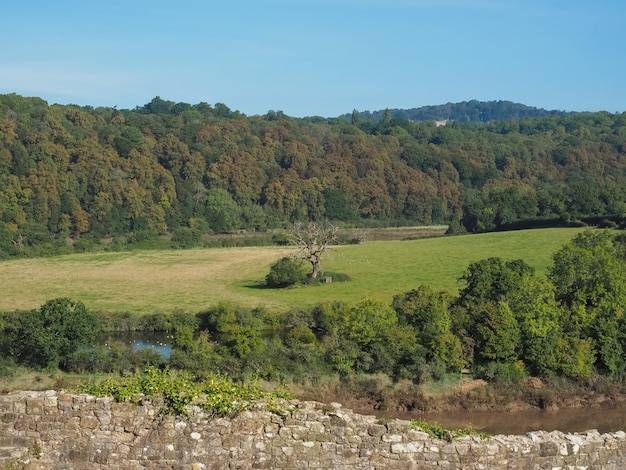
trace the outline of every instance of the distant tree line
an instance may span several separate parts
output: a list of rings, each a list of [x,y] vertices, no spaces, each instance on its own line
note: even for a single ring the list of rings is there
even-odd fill
[[[134,110],[51,105],[40,99],[0,94],[0,258],[91,250],[94,246],[123,247],[164,242],[176,248],[201,245],[205,234],[259,232],[300,222],[328,221],[345,226],[375,226],[448,224],[451,232],[476,232],[528,226],[579,223],[618,225],[624,221],[626,194],[626,114],[580,113],[475,123],[456,120],[440,127],[432,121],[415,122],[388,114],[380,121],[356,119],[292,118],[277,110],[262,116],[247,116],[221,105],[176,103],[158,98]]]
[[[473,100],[456,103],[448,103],[440,105],[423,106],[418,108],[404,109],[394,109],[358,112],[358,117],[363,120],[370,120],[379,122],[384,120],[386,113],[390,118],[414,121],[452,121],[486,123],[493,121],[516,121],[521,119],[572,114],[564,111],[542,109],[508,101],[499,100],[486,102]],[[349,118],[345,114],[343,118]]]
[[[461,278],[462,286],[457,296],[422,285],[396,296],[390,304],[371,298],[356,303],[326,302],[309,309],[280,313],[223,303],[196,315],[177,313],[142,316],[135,328],[168,330],[173,338],[173,351],[168,359],[150,350],[130,354],[112,340],[106,347],[94,339],[105,330],[130,328],[128,316],[97,316],[87,311],[82,304],[58,298],[31,312],[6,313],[2,317],[3,334],[0,345],[5,370],[13,363],[42,368],[49,367],[81,372],[127,372],[153,364],[187,370],[200,377],[220,372],[236,379],[255,377],[276,381],[315,381],[327,376],[353,377],[359,374],[384,374],[397,381],[405,379],[418,383],[442,378],[448,373],[470,368],[475,376],[498,382],[517,381],[530,375],[544,377],[566,377],[577,380],[601,375],[621,380],[626,373],[626,237],[621,232],[599,230],[582,232],[554,254],[548,277],[540,277],[522,260],[484,259],[469,265]]]

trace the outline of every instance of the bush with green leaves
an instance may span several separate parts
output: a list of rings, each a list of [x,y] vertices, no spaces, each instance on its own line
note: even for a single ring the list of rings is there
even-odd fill
[[[517,361],[513,363],[502,363],[493,361],[476,367],[474,371],[475,377],[483,379],[490,382],[507,383],[518,383],[529,376],[522,361]]]
[[[430,423],[418,420],[412,420],[410,427],[414,430],[420,430],[435,438],[448,440],[465,436],[475,436],[484,440],[488,440],[492,437],[487,433],[479,432],[470,427],[448,430],[439,424],[437,423]]]
[[[271,403],[277,398],[292,398],[289,394],[278,391],[274,392],[266,392],[254,385],[235,384],[230,378],[218,374],[214,374],[202,381],[197,381],[195,376],[187,372],[153,367],[147,367],[142,373],[120,379],[111,377],[96,383],[85,383],[80,388],[81,392],[99,396],[110,396],[119,402],[131,401],[136,402],[143,396],[153,399],[159,397],[164,401],[163,413],[184,415],[188,413],[188,405],[195,404],[204,410],[212,414],[221,416],[234,415],[251,408],[256,401],[266,400]]]
[[[17,363],[36,368],[67,368],[67,361],[70,356],[85,347],[92,347],[96,339],[100,333],[100,329],[97,317],[88,311],[83,303],[73,301],[67,298],[59,298],[48,301],[38,309],[17,315],[11,323],[5,327],[5,334],[3,340],[3,347],[14,359]]]
[[[171,242],[171,247],[175,249],[186,249],[195,247],[199,246],[201,239],[201,234],[200,232],[189,227],[180,227],[173,231]]]
[[[282,288],[305,282],[307,278],[307,275],[302,261],[285,256],[270,266],[270,271],[266,276],[266,285],[270,287]]]
[[[283,232],[278,232],[274,234],[273,234],[271,238],[272,244],[280,246],[286,246],[292,243],[292,239],[287,233]]]

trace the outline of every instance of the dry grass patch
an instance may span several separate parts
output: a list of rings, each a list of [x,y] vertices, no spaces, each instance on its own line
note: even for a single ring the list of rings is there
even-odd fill
[[[82,301],[91,309],[103,311],[124,311],[146,313],[179,309],[195,312],[214,305],[221,300],[231,300],[246,306],[257,306],[262,302],[251,292],[244,296],[228,287],[234,282],[243,278],[262,278],[269,264],[280,255],[280,249],[255,247],[223,249],[84,254],[44,259],[35,259],[8,261],[2,263],[2,283],[0,287],[0,310],[30,309],[38,307],[47,300],[57,297],[67,297]],[[263,305],[268,305],[267,299],[262,301]]]
[[[344,274],[350,277],[350,282],[336,282],[285,289],[266,289],[264,279],[272,263],[294,251],[292,247],[252,247],[110,253],[91,253],[50,258],[6,261],[0,263],[0,311],[37,308],[48,300],[57,297],[66,297],[83,302],[92,311],[145,313],[183,311],[194,313],[203,311],[225,300],[247,307],[263,307],[273,310],[303,309],[325,301],[357,302],[369,297],[391,302],[394,296],[418,287],[422,284],[453,293],[458,292],[458,278],[471,262],[494,256],[508,260],[521,258],[536,269],[539,275],[546,274],[553,253],[582,229],[544,229],[451,237],[426,238],[402,241],[372,241],[361,244],[334,247],[322,265],[326,272]]]

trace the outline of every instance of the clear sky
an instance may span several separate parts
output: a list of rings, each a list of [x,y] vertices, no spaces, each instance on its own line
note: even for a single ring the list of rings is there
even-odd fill
[[[146,104],[156,96],[176,102],[222,104],[249,115],[264,114],[269,110],[281,110],[290,116],[336,116],[353,110],[372,111],[388,108],[411,108],[471,100],[507,100],[541,108],[571,111],[626,112],[626,0],[148,0],[17,0],[4,2],[1,8],[0,92],[40,97],[52,103],[133,108]]]

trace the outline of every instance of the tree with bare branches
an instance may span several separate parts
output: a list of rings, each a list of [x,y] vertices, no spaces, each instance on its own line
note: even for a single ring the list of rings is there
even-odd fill
[[[297,222],[289,232],[292,243],[298,248],[291,258],[305,260],[311,264],[312,270],[310,277],[314,279],[319,275],[321,268],[321,262],[323,257],[331,245],[336,244],[338,240],[338,227],[328,223],[317,223],[313,222],[303,223]]]

